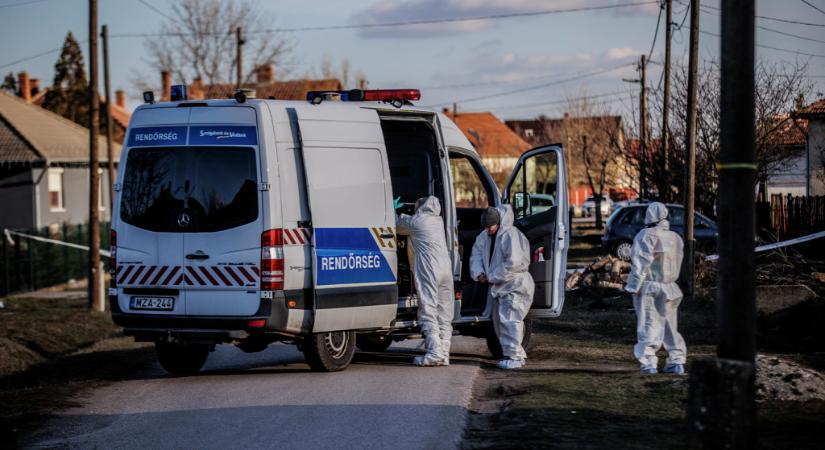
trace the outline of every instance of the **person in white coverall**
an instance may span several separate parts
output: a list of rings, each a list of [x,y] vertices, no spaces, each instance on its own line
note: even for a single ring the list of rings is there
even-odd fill
[[[662,203],[654,202],[649,205],[646,211],[645,222],[646,227],[635,236],[632,248],[631,259],[632,266],[625,290],[632,293],[637,319],[637,343],[634,347],[634,355],[640,362],[641,372],[650,374],[657,373],[657,358],[656,353],[663,345],[668,354],[664,373],[685,374],[684,365],[686,361],[686,346],[683,338],[677,330],[677,320],[678,308],[683,295],[676,282],[679,275],[683,257],[683,241],[677,233],[669,230],[669,223],[666,219],[668,214],[667,208]]]
[[[530,245],[526,237],[513,226],[514,216],[511,205],[504,205],[497,208],[488,208],[482,216],[482,225],[485,229],[477,237],[473,246],[470,262],[471,277],[478,282],[490,284],[489,295],[493,303],[492,311],[494,328],[502,348],[504,358],[498,362],[498,367],[504,369],[515,369],[525,365],[526,353],[521,344],[524,333],[524,319],[531,308],[535,286],[529,271],[530,259]]]
[[[426,354],[415,358],[414,363],[420,366],[432,366],[449,365],[449,355],[452,333],[452,321],[454,313],[454,294],[452,266],[447,246],[444,222],[441,217],[441,209],[439,201],[436,197],[430,196],[417,200],[415,214],[411,216],[403,214],[396,217],[397,233],[411,236],[414,256],[413,268],[415,285],[418,299],[418,320],[425,338]]]

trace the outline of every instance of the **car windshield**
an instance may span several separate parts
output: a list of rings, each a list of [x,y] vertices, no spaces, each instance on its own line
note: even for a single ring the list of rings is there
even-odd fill
[[[252,222],[258,218],[257,169],[255,150],[251,148],[213,147],[142,148],[129,149],[123,179],[120,209],[121,219],[126,223],[151,231],[162,232],[213,232],[235,227]],[[188,217],[186,226],[178,223],[179,216],[185,213]]]

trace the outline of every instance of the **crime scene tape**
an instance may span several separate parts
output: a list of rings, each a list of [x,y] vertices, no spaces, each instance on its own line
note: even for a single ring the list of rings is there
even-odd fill
[[[825,237],[825,231],[821,231],[810,235],[804,236],[789,240],[755,247],[754,252],[756,253],[777,248],[785,247],[821,238]],[[705,258],[705,260],[710,261],[718,260],[719,255],[710,255]]]
[[[86,251],[91,249],[87,246],[66,242],[58,240],[41,237],[18,232],[7,229],[4,229],[5,237],[11,245],[15,245],[12,235],[13,235],[28,239],[52,244],[61,245]],[[110,251],[101,249],[99,252],[100,256],[110,257]]]

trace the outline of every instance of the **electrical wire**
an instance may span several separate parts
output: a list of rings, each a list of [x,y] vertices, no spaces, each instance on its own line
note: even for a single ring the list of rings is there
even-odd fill
[[[821,54],[817,54],[804,52],[800,51],[776,47],[760,44],[755,44],[756,47],[768,49],[790,53],[800,55],[812,57],[825,58],[825,55]],[[716,33],[710,32],[704,30],[700,30],[700,33],[707,35],[713,36],[719,38],[722,36]]]
[[[301,27],[287,28],[279,28],[256,30],[250,30],[248,34],[319,31],[324,31],[406,26],[445,23],[449,23],[486,20],[493,20],[558,14],[591,11],[595,11],[640,6],[657,3],[659,0],[650,0],[625,3],[571,8],[564,8],[540,11],[513,13],[493,14],[489,15],[417,20],[376,23]],[[108,36],[112,38],[152,37],[196,35],[213,35],[219,33],[121,33]]]
[[[178,20],[165,13],[161,10],[149,3],[145,0],[138,0],[139,2],[151,10],[174,23],[178,23]]]
[[[0,9],[5,8],[20,6],[21,6],[48,1],[49,0],[32,0],[28,1],[24,1],[10,4],[0,5]]]
[[[809,26],[821,27],[825,27],[825,24],[817,23],[805,22],[796,20],[774,17],[769,16],[755,15],[756,18],[764,20],[776,21],[777,22]],[[706,7],[717,11],[721,11],[721,8],[709,5],[702,5],[702,7]]]
[[[488,95],[480,96],[462,100],[460,99],[426,106],[429,107],[436,107],[449,105],[455,103],[459,103],[463,104],[490,99],[513,94],[535,90],[572,81],[613,71],[623,67],[631,67],[630,63],[622,65],[578,75],[541,84],[507,91],[500,92]]]
[[[806,0],[800,0],[807,5],[823,14],[825,14],[825,10],[822,9],[813,4]]]
[[[483,82],[446,85],[439,85],[429,87],[425,86],[418,89],[425,90],[457,89],[464,88],[490,86],[517,83],[555,78],[561,76],[565,77],[578,76],[584,76],[589,73],[580,71],[578,72],[561,75],[546,75],[509,80],[504,80]],[[629,66],[628,62],[611,68],[604,69],[605,73],[610,71],[615,70]]]

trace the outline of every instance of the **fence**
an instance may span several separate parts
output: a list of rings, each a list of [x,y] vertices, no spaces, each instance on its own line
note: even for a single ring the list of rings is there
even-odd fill
[[[805,235],[819,231],[825,230],[825,196],[786,196],[775,194],[770,198],[770,227],[777,238],[781,240]]]
[[[36,241],[18,236],[13,236],[13,244],[4,236],[0,236],[3,240],[0,261],[0,295],[4,296],[15,293],[31,291],[64,283],[72,279],[86,278],[88,272],[88,251],[55,244]],[[88,224],[64,224],[56,228],[48,227],[37,230],[14,230],[24,233],[81,245],[89,245]],[[109,249],[109,223],[101,223],[101,248]],[[108,258],[101,258],[107,271],[108,269]]]

